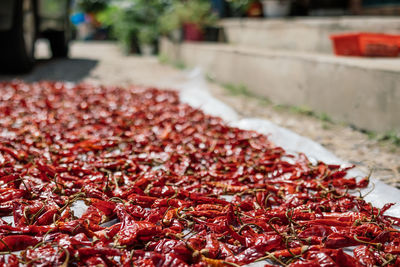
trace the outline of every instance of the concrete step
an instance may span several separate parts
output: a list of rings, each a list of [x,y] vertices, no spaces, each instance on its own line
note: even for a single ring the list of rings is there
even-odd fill
[[[282,49],[298,51],[305,51],[318,52],[332,54],[331,42],[329,37],[331,34],[347,32],[378,32],[400,34],[400,18],[396,17],[336,17],[328,18],[303,18],[281,19],[226,19],[221,21],[220,25],[224,28],[227,39],[229,43],[239,45],[248,45],[273,49]]]
[[[338,57],[331,55],[293,51],[272,50],[249,46],[226,44],[187,43],[179,44],[173,44],[165,38],[161,43],[161,52],[172,60],[184,62],[189,67],[200,66],[220,83],[242,84],[255,94],[269,98],[273,103],[296,106],[306,106],[319,113],[326,113],[336,121],[349,123],[363,129],[384,132],[394,130],[400,132],[400,59],[379,59]]]

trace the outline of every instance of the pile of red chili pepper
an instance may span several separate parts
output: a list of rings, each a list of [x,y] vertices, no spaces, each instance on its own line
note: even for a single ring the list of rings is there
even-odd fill
[[[368,185],[368,177],[359,180],[345,177],[348,167],[311,161],[303,154],[293,155],[274,145],[264,135],[227,126],[221,119],[207,115],[201,111],[180,102],[177,92],[137,87],[127,88],[72,84],[56,82],[42,82],[30,84],[16,81],[0,83],[0,217],[0,265],[16,266],[235,266],[260,261],[273,265],[293,266],[400,266],[400,219],[383,215],[392,203],[379,209],[364,201],[361,195],[349,194]],[[75,207],[79,202],[83,205],[83,214],[77,214]]]

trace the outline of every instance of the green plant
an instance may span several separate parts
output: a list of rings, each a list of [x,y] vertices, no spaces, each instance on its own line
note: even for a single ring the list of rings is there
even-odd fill
[[[167,54],[162,53],[158,55],[158,61],[162,64],[166,64],[170,63],[170,60]]]
[[[112,27],[115,21],[115,15],[119,12],[119,8],[117,6],[113,5],[109,5],[108,7],[103,10],[102,10],[96,14],[96,19],[104,26],[108,27]]]
[[[240,16],[244,15],[249,5],[252,1],[250,0],[227,0],[228,3],[230,7],[231,11],[234,16]]]
[[[329,115],[323,112],[324,113],[317,114],[316,117],[325,122],[333,122],[333,121]]]
[[[395,146],[400,147],[400,135],[398,132],[394,131],[389,131],[385,133],[376,133],[378,132],[363,129],[359,129],[355,128],[354,129],[359,131],[363,133],[368,136],[368,139],[373,140],[375,140],[379,142],[388,143],[394,144]]]
[[[397,146],[400,146],[400,135],[395,131],[389,131],[382,135],[378,138],[378,141],[387,141],[392,143]]]
[[[198,0],[182,1],[177,0],[172,2],[171,6],[168,8],[158,20],[160,29],[163,34],[168,34],[177,29],[181,28],[183,24],[188,23],[195,24],[201,27],[210,26],[215,25],[217,21],[217,16],[211,12],[211,5],[209,1],[202,0]]]
[[[365,130],[361,130],[361,132],[367,135],[369,140],[376,139],[377,137],[377,133],[374,131]]]
[[[87,13],[96,13],[101,11],[107,8],[108,4],[109,4],[109,0],[78,0],[77,3],[78,7],[83,11]]]
[[[159,33],[157,29],[154,25],[150,26],[147,25],[140,28],[138,32],[138,37],[139,43],[148,45],[152,44],[157,40],[158,36]]]
[[[236,95],[253,96],[253,95],[248,89],[245,85],[241,84],[239,85],[229,84],[225,84],[224,86],[226,90],[228,90],[231,94]]]
[[[186,64],[182,61],[179,60],[177,61],[172,65],[176,68],[182,70],[186,68]]]
[[[174,4],[166,10],[165,11],[162,16],[159,17],[158,23],[160,30],[161,34],[168,34],[175,30],[179,29],[181,27],[182,23],[181,18],[178,11],[176,10],[181,8],[181,3],[177,3],[175,4]]]
[[[301,105],[303,106],[290,106],[289,109],[294,113],[310,116],[313,116],[314,114],[314,113],[311,108],[305,105]]]
[[[179,60],[177,60],[175,61],[169,58],[168,55],[164,54],[159,54],[158,57],[159,62],[162,64],[168,64],[176,68],[181,70],[186,69],[186,65],[183,61]]]
[[[180,14],[184,23],[192,23],[198,25],[202,27],[215,25],[217,19],[216,15],[211,12],[211,5],[209,1],[197,0],[193,0],[184,2],[184,9],[180,10]]]
[[[122,3],[116,2],[111,10],[102,14],[102,20],[111,25],[113,34],[121,44],[126,52],[130,52],[133,42],[137,41],[142,42],[145,44],[149,44],[155,42],[160,32],[158,21],[158,18],[162,15],[164,11],[170,4],[170,0],[124,0]]]

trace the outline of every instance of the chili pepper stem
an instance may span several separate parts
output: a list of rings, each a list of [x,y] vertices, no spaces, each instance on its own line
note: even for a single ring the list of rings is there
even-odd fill
[[[10,254],[12,252],[10,248],[6,242],[3,242],[5,241],[1,238],[0,237],[0,241],[3,245],[4,243],[4,245]]]
[[[223,261],[223,263],[228,265],[236,267],[240,267],[240,265],[236,264],[231,262]]]
[[[283,262],[272,254],[273,253],[266,252],[267,255],[259,258],[254,261],[257,262],[267,260],[269,259],[275,261],[283,266],[287,266],[287,264]]]
[[[358,242],[366,244],[376,246],[379,250],[382,246],[382,243],[376,243],[365,241],[359,239],[355,233],[353,237],[357,242]]]

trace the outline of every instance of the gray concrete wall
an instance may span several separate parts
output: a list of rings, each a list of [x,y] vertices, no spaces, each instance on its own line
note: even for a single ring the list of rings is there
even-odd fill
[[[337,17],[335,18],[309,18],[277,19],[227,19],[220,22],[225,31],[228,42],[237,45],[247,45],[275,49],[281,49],[327,53],[332,53],[332,48],[329,36],[333,34],[348,32],[379,32],[400,34],[400,18],[392,17]]]
[[[162,52],[175,60],[179,59],[189,66],[200,66],[206,71],[216,77],[217,81],[224,83],[243,84],[254,93],[268,98],[275,103],[298,106],[305,105],[320,113],[324,112],[336,121],[350,123],[360,128],[382,132],[393,130],[400,132],[400,67],[399,60],[381,59],[383,60],[371,59],[335,57],[328,55],[269,50],[220,44],[188,43],[176,45],[164,40],[162,47]]]

